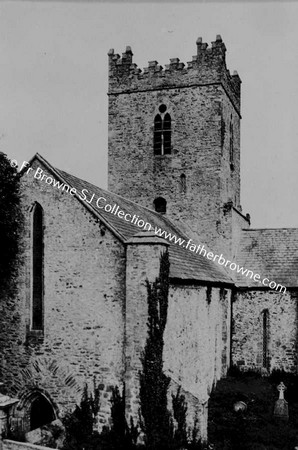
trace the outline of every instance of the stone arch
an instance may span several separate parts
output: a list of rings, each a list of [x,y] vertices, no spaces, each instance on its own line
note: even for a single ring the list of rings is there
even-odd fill
[[[58,418],[58,407],[52,400],[46,391],[39,388],[34,388],[25,392],[20,396],[20,400],[15,409],[13,415],[17,425],[18,431],[25,433],[34,429],[50,423]]]

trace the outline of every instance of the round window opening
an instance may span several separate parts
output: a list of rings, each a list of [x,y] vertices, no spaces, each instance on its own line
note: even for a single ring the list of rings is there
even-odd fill
[[[159,111],[162,113],[164,113],[167,109],[166,105],[163,104],[159,106]]]

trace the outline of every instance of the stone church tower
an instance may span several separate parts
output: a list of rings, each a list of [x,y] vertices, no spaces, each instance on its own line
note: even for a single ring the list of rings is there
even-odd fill
[[[155,61],[150,61],[149,66],[142,71],[133,63],[131,47],[127,47],[121,58],[112,48],[109,53],[109,174],[108,189],[129,199],[165,214],[179,225],[184,232],[213,249],[231,254],[234,236],[232,228],[233,214],[248,225],[241,213],[240,200],[240,92],[241,80],[236,72],[231,76],[225,61],[226,48],[219,35],[211,48],[199,38],[197,42],[197,53],[187,67],[176,58],[171,59],[164,69]]]

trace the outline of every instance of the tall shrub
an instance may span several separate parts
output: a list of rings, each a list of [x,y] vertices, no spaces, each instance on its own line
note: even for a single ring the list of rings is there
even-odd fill
[[[0,289],[5,289],[10,283],[15,274],[16,274],[17,266],[16,262],[19,251],[20,237],[23,219],[22,216],[20,202],[20,180],[16,169],[12,167],[6,155],[2,152],[0,152],[0,281]]]
[[[185,396],[181,394],[181,386],[179,386],[176,395],[172,394],[173,414],[176,421],[177,426],[174,433],[174,438],[175,444],[177,448],[184,448],[188,445],[187,439],[186,420],[187,408],[187,404],[185,400]]]
[[[163,372],[163,357],[164,341],[163,336],[167,320],[169,281],[169,260],[168,253],[162,253],[160,260],[160,269],[158,278],[151,284],[147,279],[148,319],[148,335],[141,361],[142,363],[142,371],[140,374],[140,393],[141,415],[141,427],[145,435],[145,440],[148,450],[154,449],[161,450],[168,448],[173,436],[173,426],[170,414],[167,408],[167,392],[170,380]]]
[[[64,450],[77,450],[79,449],[90,450],[94,448],[94,440],[99,434],[93,430],[96,418],[99,411],[100,401],[99,389],[94,386],[94,393],[89,395],[87,384],[84,388],[83,394],[79,405],[77,405],[74,411],[66,415],[63,420],[63,423],[65,427],[65,431]]]

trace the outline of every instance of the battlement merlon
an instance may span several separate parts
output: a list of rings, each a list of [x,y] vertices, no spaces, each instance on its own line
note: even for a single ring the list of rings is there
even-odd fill
[[[215,40],[209,49],[207,43],[202,43],[202,38],[198,38],[196,42],[197,48],[197,53],[186,66],[177,58],[171,58],[169,64],[166,64],[164,68],[155,61],[150,61],[147,67],[142,70],[133,62],[133,55],[131,47],[127,46],[126,51],[122,54],[122,58],[111,49],[108,54],[109,58],[109,95],[142,91],[170,88],[179,88],[191,86],[214,84],[222,84],[238,113],[240,114],[241,79],[235,70],[232,76],[226,66],[226,48],[220,35],[217,35]]]

